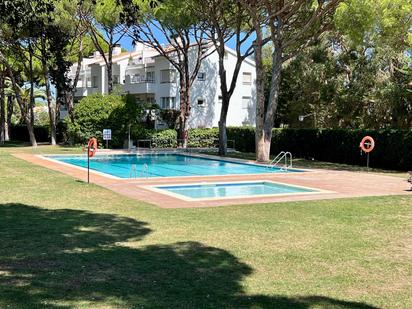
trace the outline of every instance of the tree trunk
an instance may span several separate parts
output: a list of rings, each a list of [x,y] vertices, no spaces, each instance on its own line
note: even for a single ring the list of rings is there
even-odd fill
[[[113,49],[109,48],[108,60],[107,69],[108,88],[108,93],[111,94],[113,90],[113,86],[112,69],[112,50]]]
[[[185,76],[180,75],[180,106],[179,127],[179,131],[178,138],[182,143],[182,148],[187,148],[188,144],[188,119],[190,115],[190,91],[187,85]],[[178,143],[179,145],[179,140]]]
[[[220,116],[219,123],[219,149],[218,154],[221,156],[227,156],[227,130],[226,126],[228,109],[229,108],[230,98],[228,91],[227,82],[227,76],[226,71],[224,66],[225,48],[224,42],[220,41],[218,46],[219,64],[219,70],[220,84],[222,99],[222,103]]]
[[[21,112],[23,120],[24,119],[26,126],[28,130],[30,141],[32,147],[37,147],[37,143],[36,138],[34,132],[34,125],[32,121],[31,116],[30,114],[26,112],[25,107],[25,105],[20,96],[16,94],[16,99],[17,99]]]
[[[34,81],[33,62],[33,50],[32,45],[30,40],[29,42],[29,69],[30,89],[30,97],[29,108],[28,108],[31,121],[31,123],[35,124],[34,123],[34,108],[35,104],[34,91]]]
[[[6,68],[11,81],[14,93],[15,93],[16,99],[20,108],[22,116],[26,124],[28,131],[30,139],[31,144],[33,147],[37,147],[37,142],[34,133],[33,123],[30,116],[27,112],[27,105],[25,104],[31,104],[27,102],[23,102],[22,98],[21,98],[19,90],[13,71],[11,67],[2,53],[0,51],[0,61],[4,64]]]
[[[267,162],[269,159],[268,152],[266,149],[267,143],[265,139],[264,122],[265,124],[265,84],[262,49],[263,51],[263,34],[260,29],[260,25],[255,25],[256,33],[256,39],[254,43],[256,70],[256,121],[255,140],[256,156],[256,160],[260,162]]]
[[[72,86],[71,91],[63,91],[64,102],[71,122],[74,123],[74,99],[78,82],[80,77],[81,67],[83,59],[83,36],[80,40],[79,50],[77,58],[77,66],[75,75]],[[87,78],[86,80],[86,88],[87,86]]]
[[[109,43],[108,56],[107,67],[108,89],[108,93],[111,94],[113,90],[113,85],[112,66],[113,47],[113,29],[110,29],[109,34]]]
[[[222,92],[222,104],[220,117],[219,124],[219,155],[222,156],[226,156],[227,154],[227,129],[226,125],[229,102],[230,102],[228,96]]]
[[[34,132],[34,127],[32,122],[31,121],[30,116],[26,114],[24,118],[28,131],[31,145],[33,146],[31,147],[37,147],[37,143],[36,138]]]
[[[2,71],[0,74],[0,142],[2,145],[5,141],[6,122],[6,118],[5,111],[6,113],[4,86],[4,75]]]
[[[54,108],[53,109],[52,97],[50,89],[50,83],[47,70],[46,70],[44,75],[46,88],[47,102],[50,125],[51,145],[56,145],[56,112]]]
[[[222,117],[220,117],[219,126],[219,148],[218,152],[219,156],[226,156],[227,154],[227,134],[226,119],[222,121]]]
[[[268,105],[266,109],[265,118],[263,128],[263,136],[261,137],[261,141],[263,145],[263,149],[261,149],[260,154],[261,155],[260,159],[266,161],[270,161],[270,154],[272,134],[276,112],[277,110],[279,94],[282,65],[282,47],[280,42],[276,42],[272,57],[273,62],[272,67],[272,76],[270,93]]]
[[[5,141],[9,141],[10,140],[11,130],[12,117],[14,110],[13,98],[10,96],[7,97],[6,116],[6,124],[5,137]]]
[[[68,112],[69,117],[71,122],[74,123],[74,104],[73,100],[74,96],[74,92],[65,92],[64,95],[65,104]]]
[[[230,103],[231,98],[234,92],[241,67],[242,63],[245,58],[241,54],[241,35],[237,36],[236,49],[237,55],[237,59],[236,64],[233,70],[232,79],[229,87],[228,83],[226,71],[224,63],[225,51],[225,44],[224,35],[222,32],[219,37],[219,44],[214,45],[218,51],[219,61],[219,72],[222,101],[221,111],[219,123],[219,156],[227,156],[227,126],[226,128],[228,110]]]

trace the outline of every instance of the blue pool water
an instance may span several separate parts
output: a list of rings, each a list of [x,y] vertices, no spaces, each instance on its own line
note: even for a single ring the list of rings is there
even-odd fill
[[[291,194],[301,193],[316,192],[315,190],[276,183],[268,182],[263,181],[263,182],[233,183],[207,184],[197,185],[187,185],[163,186],[155,187],[158,189],[163,190],[192,199],[197,199],[218,198],[250,196],[268,195]]]
[[[142,173],[146,164],[148,168],[147,177],[169,177],[192,176],[231,175],[232,174],[260,174],[285,172],[277,168],[269,168],[262,166],[252,164],[232,162],[179,154],[152,154],[148,155],[102,155],[96,156],[90,159],[90,168],[96,171],[112,175],[121,178],[146,177],[146,172]],[[51,156],[52,159],[81,167],[87,167],[87,156]],[[289,172],[297,172],[297,170],[289,170]],[[134,168],[136,172],[131,172]]]

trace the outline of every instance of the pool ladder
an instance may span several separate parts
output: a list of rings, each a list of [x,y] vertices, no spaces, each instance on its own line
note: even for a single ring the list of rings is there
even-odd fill
[[[283,171],[289,171],[287,170],[293,167],[293,157],[291,153],[292,152],[288,152],[282,151],[271,161],[268,167],[270,168],[277,167],[281,167],[279,168]]]
[[[143,178],[149,178],[149,168],[147,164],[144,164],[142,167],[140,174],[140,177]],[[132,164],[131,166],[130,175],[129,173],[129,178],[137,178],[137,169],[136,164]]]

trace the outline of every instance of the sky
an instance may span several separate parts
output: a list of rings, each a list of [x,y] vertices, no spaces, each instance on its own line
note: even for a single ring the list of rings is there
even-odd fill
[[[132,43],[132,39],[128,36],[126,34],[120,41],[121,47],[129,51],[132,51],[133,49]],[[164,39],[164,34],[159,31],[158,29],[152,28],[152,30],[156,36],[156,37],[160,42],[161,43],[167,44],[167,41],[165,37]],[[243,44],[242,52],[243,52],[250,47],[253,42],[254,38],[253,34],[247,41],[247,42]],[[233,49],[237,46],[236,45],[235,39],[231,39],[227,44],[228,47]]]

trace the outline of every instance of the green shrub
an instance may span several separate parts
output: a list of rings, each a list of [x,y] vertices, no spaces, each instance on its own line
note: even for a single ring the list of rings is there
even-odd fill
[[[96,137],[99,141],[99,143],[103,143],[102,134],[102,130],[106,128],[112,130],[112,140],[110,143],[112,147],[122,147],[127,137],[130,123],[132,132],[140,130],[139,118],[143,112],[142,108],[137,104],[132,96],[108,95],[95,94],[84,98],[75,106],[74,111],[75,122],[73,124],[68,118],[66,121],[68,134],[75,143],[80,143],[85,144],[90,137]]]
[[[153,147],[162,148],[172,148],[177,146],[177,131],[173,129],[168,129],[164,130],[151,132],[149,138],[153,139],[152,140],[152,145]]]
[[[190,147],[197,148],[216,147],[217,141],[219,137],[219,132],[218,128],[196,128],[198,129],[193,129],[189,130],[189,139],[188,146]]]
[[[252,127],[228,127],[227,130],[227,134],[228,140],[233,140],[235,143],[235,149],[242,152],[255,152],[255,129]],[[229,144],[228,142],[228,146],[232,146]]]

